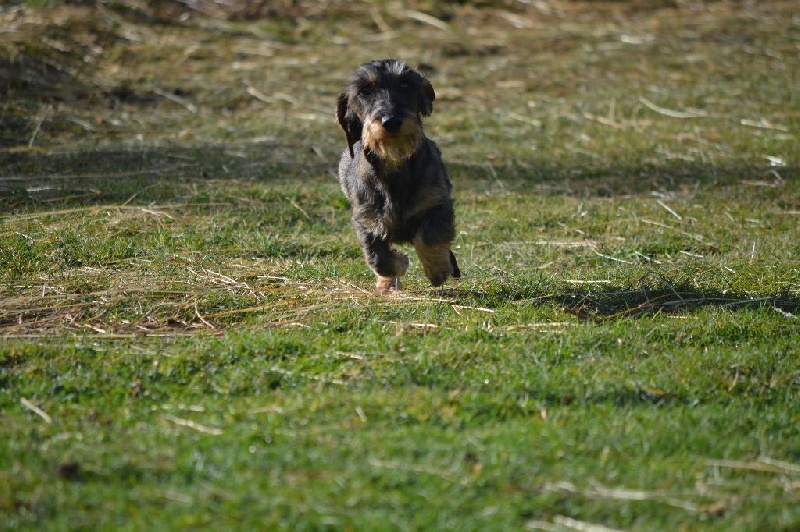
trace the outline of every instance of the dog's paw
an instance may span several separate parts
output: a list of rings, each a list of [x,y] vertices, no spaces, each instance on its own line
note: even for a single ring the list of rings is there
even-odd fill
[[[438,287],[444,284],[448,278],[461,276],[448,242],[432,244],[424,244],[420,238],[416,238],[413,242],[423,267],[426,276],[434,287]]]
[[[388,295],[401,290],[401,282],[399,277],[392,277],[378,276],[376,284],[375,293],[378,295]]]
[[[439,272],[435,273],[431,273],[427,275],[433,287],[439,287],[443,285],[450,276],[450,272]]]

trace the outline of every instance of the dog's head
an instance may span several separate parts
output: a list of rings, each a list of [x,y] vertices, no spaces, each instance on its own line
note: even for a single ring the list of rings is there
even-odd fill
[[[435,93],[431,84],[423,75],[398,60],[386,59],[363,64],[353,72],[338,99],[336,115],[339,124],[344,131],[351,157],[355,156],[352,148],[358,140],[388,164],[396,164],[413,154],[422,138],[422,117],[432,114]]]

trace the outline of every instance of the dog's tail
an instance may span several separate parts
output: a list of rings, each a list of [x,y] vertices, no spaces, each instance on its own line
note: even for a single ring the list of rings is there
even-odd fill
[[[449,253],[451,265],[452,267],[452,277],[457,279],[461,277],[461,273],[457,263],[456,257],[451,250]]]

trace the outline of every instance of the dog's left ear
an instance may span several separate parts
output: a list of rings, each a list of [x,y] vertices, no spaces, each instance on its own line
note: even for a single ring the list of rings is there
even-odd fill
[[[351,158],[354,158],[354,153],[353,146],[361,137],[363,125],[354,112],[349,108],[348,101],[349,99],[347,93],[343,93],[338,96],[336,115],[337,121],[345,134]]]
[[[430,116],[433,110],[433,102],[435,99],[435,92],[430,82],[424,77],[422,77],[422,82],[420,90],[420,111],[423,116]]]

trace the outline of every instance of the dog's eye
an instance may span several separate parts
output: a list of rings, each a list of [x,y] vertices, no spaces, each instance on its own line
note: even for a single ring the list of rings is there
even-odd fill
[[[373,93],[373,88],[372,86],[366,85],[367,86],[363,86],[359,89],[358,94],[361,96],[371,96]]]

